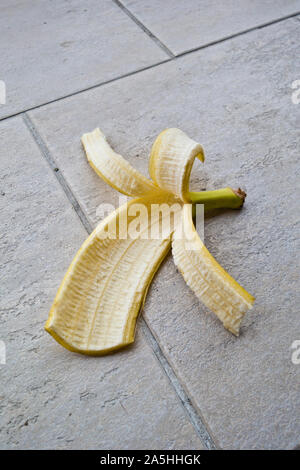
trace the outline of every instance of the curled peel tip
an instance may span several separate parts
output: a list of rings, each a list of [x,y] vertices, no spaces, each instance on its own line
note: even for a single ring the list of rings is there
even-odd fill
[[[203,148],[202,148],[200,152],[196,155],[196,159],[197,158],[202,162],[206,161],[205,160],[205,156]]]

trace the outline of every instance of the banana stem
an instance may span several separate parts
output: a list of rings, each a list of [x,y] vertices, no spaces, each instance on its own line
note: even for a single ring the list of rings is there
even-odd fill
[[[236,209],[242,206],[246,197],[246,193],[239,188],[236,190],[229,188],[225,188],[212,191],[190,192],[189,194],[192,204],[205,204],[205,210],[218,209],[223,208]]]

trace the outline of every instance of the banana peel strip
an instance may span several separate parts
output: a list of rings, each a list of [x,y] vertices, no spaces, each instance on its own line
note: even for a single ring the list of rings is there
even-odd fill
[[[84,134],[81,139],[83,145],[85,149],[88,161],[97,174],[108,184],[118,191],[128,196],[135,197],[141,196],[158,189],[156,185],[140,173],[127,162],[122,156],[118,154],[111,148],[102,132],[97,127],[93,132]]]
[[[162,132],[157,138],[152,147],[149,163],[149,172],[152,179],[159,187],[172,193],[178,197],[184,202],[190,202],[189,191],[189,185],[190,175],[195,158],[203,162],[205,158],[202,146],[187,136],[181,129],[171,128]]]
[[[133,200],[123,205],[107,217],[92,233],[81,247],[70,266],[61,285],[54,302],[45,328],[60,344],[72,351],[93,355],[100,355],[108,353],[134,342],[136,320],[150,283],[161,262],[169,251],[171,242],[171,231],[163,233],[159,239],[143,238],[159,221],[149,217],[151,204],[166,202],[165,193],[155,193]],[[137,204],[141,204],[147,209],[147,215],[140,217],[140,234],[122,239],[114,237],[121,229],[122,221],[127,220],[129,226],[134,217],[130,213],[130,208]],[[182,210],[179,205],[177,211]]]
[[[182,209],[181,223],[174,232],[172,239],[172,252],[174,261],[179,270],[182,274],[187,284],[194,292],[201,301],[212,311],[213,311],[222,322],[225,328],[238,336],[241,321],[247,310],[251,308],[255,299],[237,283],[217,262],[207,249],[201,240],[194,226],[192,218],[192,208],[190,204],[185,204]]]
[[[147,294],[148,288],[156,271],[172,245],[173,257],[186,282],[207,307],[217,315],[229,331],[238,336],[240,322],[247,309],[251,308],[254,300],[212,257],[200,239],[193,224],[190,205],[185,203],[189,201],[189,181],[191,169],[195,158],[205,161],[202,147],[178,129],[167,129],[158,136],[152,148],[149,164],[149,169],[153,182],[134,169],[123,157],[112,150],[101,131],[97,129],[82,136],[82,141],[89,163],[100,177],[115,189],[129,196],[138,197],[123,205],[103,220],[82,245],[71,264],[61,284],[51,309],[45,328],[58,342],[71,351],[92,355],[104,355],[134,342],[136,319]],[[153,204],[175,205],[179,222],[176,226],[165,229],[159,238],[144,237],[156,224],[160,227],[164,220],[148,217]],[[139,219],[141,228],[134,237],[121,234],[120,228],[124,220],[129,224],[135,218],[131,211],[135,204],[141,204],[148,209]]]

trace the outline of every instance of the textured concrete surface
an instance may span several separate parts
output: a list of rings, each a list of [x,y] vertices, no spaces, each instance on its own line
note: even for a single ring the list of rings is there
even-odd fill
[[[1,192],[0,198],[1,242],[1,264],[0,277],[1,299],[1,325],[0,340],[5,342],[7,352],[6,365],[0,365],[0,449],[75,448],[120,449],[185,449],[202,448],[202,444],[150,347],[141,334],[137,334],[137,340],[134,346],[118,354],[100,358],[85,357],[68,352],[56,343],[43,329],[47,314],[59,284],[75,252],[86,237],[86,232],[49,167],[43,158],[21,118],[13,118],[0,124],[1,148],[0,152]]]
[[[61,97],[131,72],[158,62],[168,57],[127,15],[110,0],[88,0],[84,2],[77,0],[54,0],[50,1],[20,0],[2,0],[0,6],[0,24],[1,36],[0,51],[1,61],[0,80],[6,81],[7,97],[6,107],[0,107],[0,117],[7,116]]]
[[[206,244],[222,265],[247,289],[258,299],[245,320],[240,338],[236,339],[203,307],[189,290],[169,257],[156,277],[148,296],[144,314],[170,363],[188,391],[196,408],[202,415],[217,445],[226,448],[292,448],[299,444],[300,402],[299,384],[300,367],[291,362],[291,343],[300,336],[297,288],[297,249],[299,213],[295,192],[299,178],[299,107],[291,102],[291,83],[300,76],[297,60],[300,31],[298,19],[289,19],[140,73],[29,113],[33,121],[83,208],[93,224],[97,221],[96,208],[101,202],[116,201],[116,193],[96,176],[86,162],[79,140],[80,134],[99,126],[108,137],[112,145],[146,175],[149,150],[155,136],[165,127],[178,126],[203,144],[207,157],[205,165],[198,164],[193,172],[194,187],[211,189],[226,185],[243,187],[248,193],[247,203],[242,211],[224,213],[206,221]]]
[[[300,11],[300,0],[213,0],[189,0],[185,1],[169,0],[153,0],[149,2],[145,0],[122,0],[120,1],[176,55],[188,50],[203,46],[244,31],[298,12]]]

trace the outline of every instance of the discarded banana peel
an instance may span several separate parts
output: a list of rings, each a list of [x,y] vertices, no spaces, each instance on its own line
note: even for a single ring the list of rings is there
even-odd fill
[[[64,278],[53,303],[45,329],[61,344],[69,350],[91,355],[100,355],[109,353],[133,342],[137,316],[147,294],[148,288],[156,271],[172,245],[174,261],[187,283],[203,303],[218,316],[228,330],[238,336],[242,318],[248,309],[252,307],[254,300],[217,262],[207,250],[197,234],[192,219],[192,204],[202,203],[208,209],[241,207],[245,198],[245,193],[227,188],[215,191],[189,192],[189,180],[194,158],[204,161],[203,148],[179,129],[167,129],[158,136],[152,148],[149,164],[150,180],[134,169],[123,157],[112,150],[101,131],[97,129],[81,138],[89,162],[98,175],[114,188],[127,195],[137,197],[120,207],[101,222],[79,249]],[[172,209],[175,224],[164,224],[163,206]],[[140,212],[138,230],[135,223],[137,205]],[[156,217],[152,217],[152,207],[159,207]],[[152,236],[155,231],[159,236]]]
[[[200,144],[191,139],[182,131],[178,129],[165,129],[158,137],[154,143],[151,152],[149,164],[149,172],[152,179],[158,186],[172,193],[180,198],[184,202],[190,202],[189,185],[190,174],[195,158],[199,158],[204,163],[204,152]]]
[[[95,131],[83,135],[81,140],[86,152],[87,158],[91,166],[101,178],[115,189],[126,195],[134,197],[142,196],[158,188],[157,186],[136,170],[120,155],[113,151],[113,149],[109,146],[103,133],[98,129],[93,130]]]
[[[245,313],[253,304],[254,298],[243,289],[216,261],[206,248],[196,232],[192,219],[191,205],[185,204],[182,210],[182,222],[184,229],[180,232],[180,236],[177,236],[178,227],[174,233],[172,243],[172,252],[175,264],[179,269],[188,285],[209,309],[213,311],[223,323],[224,327],[236,335],[238,335],[241,321]]]

